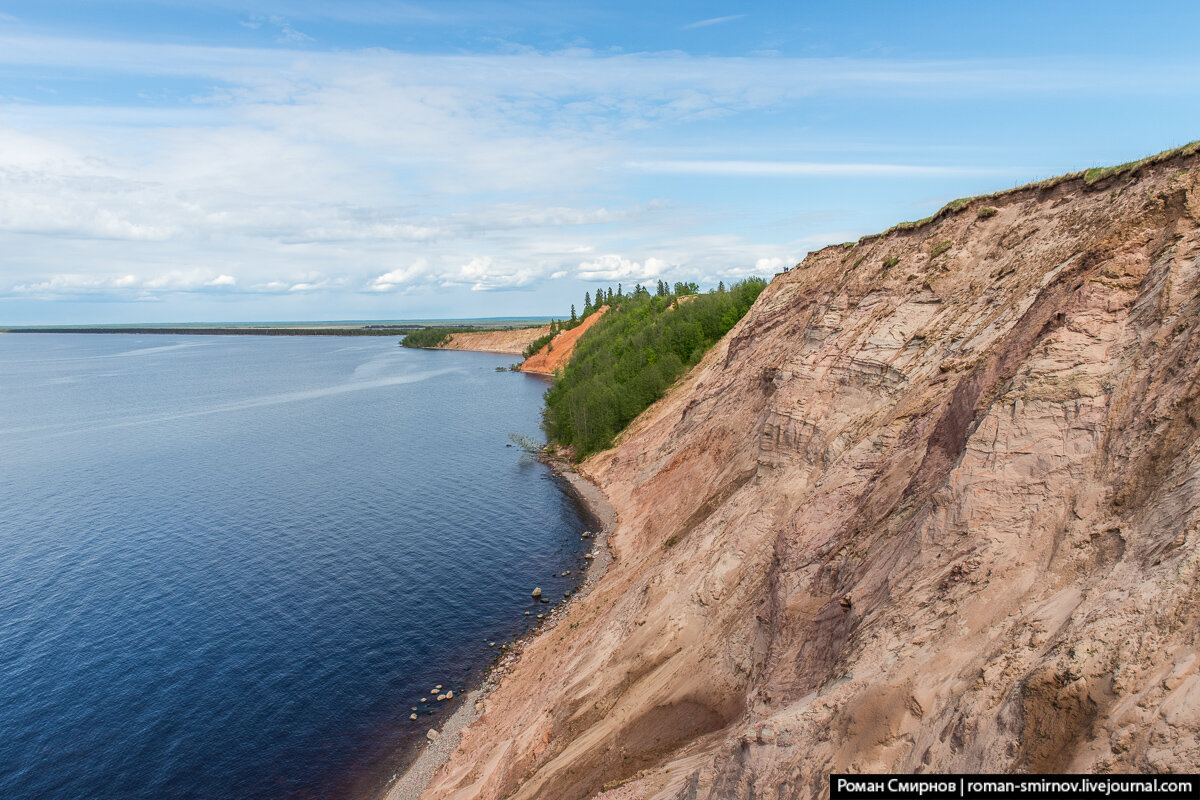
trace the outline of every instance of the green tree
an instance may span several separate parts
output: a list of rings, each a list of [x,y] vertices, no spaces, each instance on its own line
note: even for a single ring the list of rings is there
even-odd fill
[[[754,278],[732,284],[726,291],[697,295],[694,300],[673,307],[664,282],[657,284],[661,294],[635,293],[622,299],[581,337],[569,363],[547,394],[542,426],[551,440],[572,447],[578,458],[609,446],[614,436],[657,399],[744,315],[767,283]],[[697,291],[694,284],[682,284],[684,290]]]

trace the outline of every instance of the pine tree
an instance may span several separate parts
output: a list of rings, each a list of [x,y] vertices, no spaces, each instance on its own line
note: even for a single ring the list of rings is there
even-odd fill
[[[573,303],[571,306],[571,323],[577,323],[577,318],[576,309]]]

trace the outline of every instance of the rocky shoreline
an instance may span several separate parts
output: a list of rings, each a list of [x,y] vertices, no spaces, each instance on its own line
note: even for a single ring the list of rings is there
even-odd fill
[[[462,731],[483,713],[489,696],[517,664],[529,643],[536,637],[554,629],[566,614],[572,601],[587,595],[615,559],[609,544],[610,535],[616,523],[616,512],[601,489],[576,471],[569,461],[553,456],[541,456],[541,460],[566,484],[593,519],[590,529],[585,535],[593,544],[587,555],[588,564],[583,580],[567,600],[556,605],[538,626],[525,635],[501,646],[503,653],[486,673],[478,686],[470,690],[460,704],[439,728],[431,728],[426,734],[424,748],[389,784],[381,800],[417,800],[436,773],[448,760],[458,745]]]

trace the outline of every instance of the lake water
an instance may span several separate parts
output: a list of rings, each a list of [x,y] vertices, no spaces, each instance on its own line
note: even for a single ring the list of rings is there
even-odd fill
[[[584,513],[548,470],[507,445],[510,432],[536,436],[544,381],[496,369],[513,357],[401,349],[396,338],[145,336],[141,335],[0,335],[0,797],[8,799],[345,798],[368,795],[394,770],[397,758],[447,711],[409,721],[410,710],[435,684],[461,691],[496,654],[502,640],[527,630],[532,585],[560,598],[571,580],[550,576],[581,565]]]

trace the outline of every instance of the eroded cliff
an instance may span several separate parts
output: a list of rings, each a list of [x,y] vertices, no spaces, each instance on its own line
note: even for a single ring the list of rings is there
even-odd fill
[[[550,325],[538,327],[505,330],[459,333],[452,335],[447,343],[440,345],[440,349],[463,350],[518,355],[522,355],[524,350],[540,337],[549,333]]]
[[[606,490],[620,516],[611,540],[617,561],[557,627],[532,643],[424,795],[433,798],[772,798],[821,796],[829,771],[1193,770],[1200,761],[1200,439],[1200,166],[1190,151],[1088,184],[1081,176],[975,201],[924,224],[812,254],[797,269],[776,277],[748,315],[669,396],[644,414],[613,448],[580,466]]]

